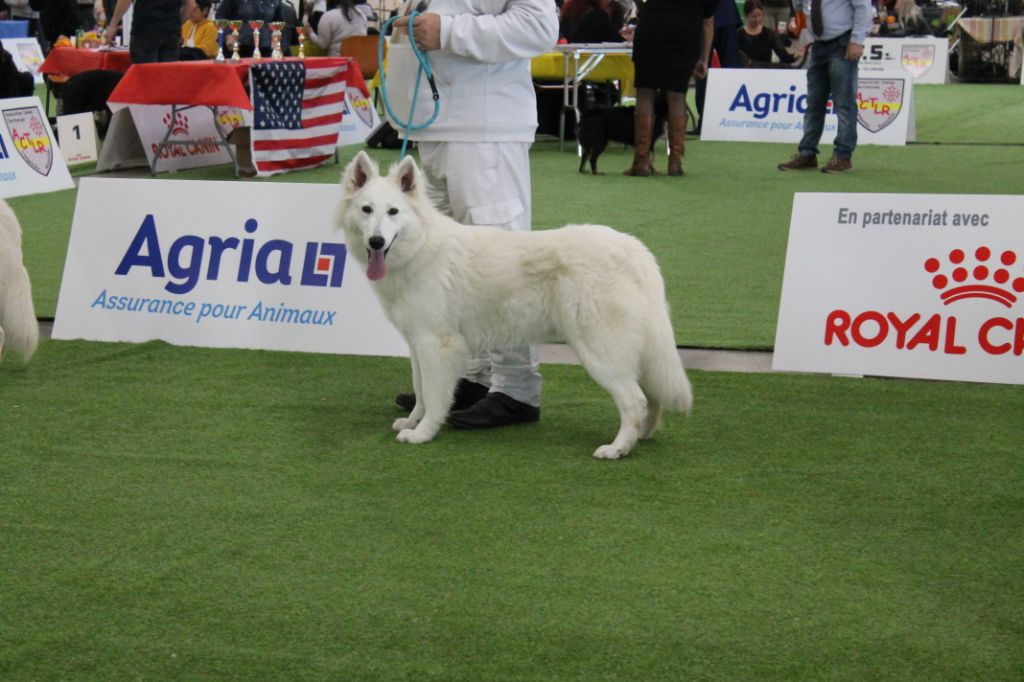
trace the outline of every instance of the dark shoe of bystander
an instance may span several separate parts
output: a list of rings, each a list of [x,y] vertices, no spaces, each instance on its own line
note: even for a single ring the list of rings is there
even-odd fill
[[[826,165],[821,168],[821,173],[833,173],[844,172],[852,169],[852,162],[850,158],[843,158],[832,156]]]
[[[451,411],[462,410],[470,407],[488,395],[489,387],[464,379],[460,379],[456,387]],[[411,412],[416,402],[416,393],[401,393],[396,395],[395,403],[404,410]]]
[[[522,423],[537,422],[540,417],[540,409],[536,407],[518,401],[507,395],[497,392],[490,392],[486,397],[467,409],[453,412],[448,416],[448,423],[458,429],[480,429],[493,428]]]
[[[797,170],[804,170],[817,168],[817,156],[808,156],[797,153],[793,155],[789,161],[778,165],[778,169],[782,171]]]

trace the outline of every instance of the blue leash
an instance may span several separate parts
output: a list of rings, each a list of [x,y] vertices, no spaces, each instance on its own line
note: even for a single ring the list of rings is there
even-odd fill
[[[414,40],[413,21],[420,14],[419,10],[409,13],[408,33],[411,46],[419,64],[418,74],[415,83],[410,111],[408,120],[404,121],[398,117],[392,109],[387,89],[385,70],[382,69],[380,75],[381,95],[388,116],[401,128],[405,129],[405,134],[401,148],[400,159],[406,155],[409,138],[411,131],[424,129],[431,125],[439,115],[440,107],[439,95],[433,75],[428,56],[418,48]],[[431,116],[426,122],[419,124],[413,124],[414,117],[421,80],[425,74],[432,91],[433,101],[433,112]],[[384,65],[383,49],[392,23],[401,17],[396,15],[385,22],[380,32],[380,38],[378,42],[378,63]]]

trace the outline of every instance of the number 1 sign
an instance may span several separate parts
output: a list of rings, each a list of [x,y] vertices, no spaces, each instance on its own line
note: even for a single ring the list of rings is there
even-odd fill
[[[67,165],[73,165],[96,161],[98,157],[97,148],[97,136],[94,118],[92,112],[82,113],[57,117],[57,124],[60,149]]]

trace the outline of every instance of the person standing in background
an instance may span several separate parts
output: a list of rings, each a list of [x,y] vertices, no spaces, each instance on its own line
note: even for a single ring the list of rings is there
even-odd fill
[[[691,77],[703,78],[707,75],[708,61],[714,34],[714,14],[719,0],[647,0],[640,12],[633,40],[633,56],[637,94],[634,121],[634,157],[632,165],[623,174],[633,176],[651,176],[654,172],[650,150],[653,133],[655,97],[658,90],[665,91],[668,108],[669,162],[668,175],[683,176],[681,161],[684,148],[687,123],[686,95]]]
[[[743,25],[734,0],[719,0],[714,16],[714,33],[712,43],[712,48],[718,55],[719,63],[722,68],[739,68],[743,67],[736,30]],[[698,78],[695,83],[695,100],[698,116],[698,121],[695,131],[698,136],[701,132],[703,115],[707,86],[707,75],[702,78]]]
[[[419,50],[428,51],[441,103],[438,118],[430,125],[409,135],[417,144],[428,197],[439,210],[464,224],[497,226],[510,230],[531,230],[530,148],[537,128],[536,98],[530,71],[530,59],[553,49],[559,36],[555,3],[550,0],[430,0],[427,11],[414,17],[413,32]],[[540,418],[541,377],[536,347],[491,350],[469,360],[465,377],[458,384],[448,423],[457,428],[482,429],[536,421]],[[409,116],[419,65],[408,39],[409,12],[415,5],[409,0],[394,25],[387,72],[392,109],[399,116]],[[432,89],[424,83],[416,100],[417,124],[422,123],[433,109]],[[411,410],[416,404],[416,395],[404,393],[395,398],[401,408]]]
[[[183,13],[182,0],[135,0],[129,43],[132,64],[158,62],[177,61],[181,37],[181,26],[183,22]],[[106,43],[112,42],[124,15],[133,4],[133,0],[118,0],[105,34]]]
[[[764,8],[764,18],[763,22],[765,27],[774,33],[781,34],[785,29],[779,31],[779,26],[786,27],[793,13],[793,0],[763,0]]]
[[[807,71],[807,99],[804,120],[804,133],[796,154],[788,161],[778,165],[780,171],[817,169],[818,145],[823,132],[826,110],[830,96],[833,101],[833,109],[839,119],[832,158],[820,170],[825,173],[845,172],[852,168],[852,157],[857,141],[857,91],[858,65],[863,52],[863,45],[872,25],[871,0],[804,0],[814,41],[810,46],[810,61]]]

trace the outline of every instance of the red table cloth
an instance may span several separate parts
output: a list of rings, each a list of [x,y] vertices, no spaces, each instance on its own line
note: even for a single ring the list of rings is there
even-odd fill
[[[251,110],[252,106],[246,89],[249,67],[256,60],[246,59],[238,63],[217,63],[212,60],[139,64],[131,67],[108,99],[112,109],[131,104],[230,106]],[[343,57],[311,58],[304,60],[310,66],[324,67],[349,63],[347,81],[349,85],[359,88],[367,98],[369,93],[358,67],[351,58]],[[298,61],[296,58],[283,61]]]
[[[38,70],[41,74],[73,76],[85,71],[100,69],[124,72],[128,70],[131,65],[131,58],[127,49],[108,49],[104,50],[96,49],[81,49],[65,47],[60,47],[52,49]]]

